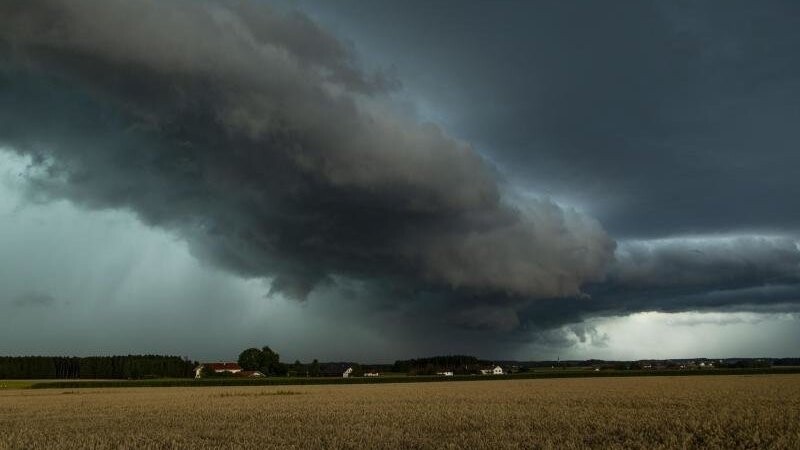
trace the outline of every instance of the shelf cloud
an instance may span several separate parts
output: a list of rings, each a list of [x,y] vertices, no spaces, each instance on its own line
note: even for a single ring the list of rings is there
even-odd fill
[[[519,96],[536,96],[544,114],[518,109],[508,83],[470,72],[463,83],[484,83],[509,105],[480,104],[514,112],[508,121],[488,131],[475,118],[476,106],[451,121],[452,127],[424,121],[401,105],[397,93],[406,89],[401,70],[368,68],[356,44],[340,37],[311,15],[250,1],[6,0],[0,4],[0,146],[28,161],[22,172],[29,200],[43,202],[62,199],[89,210],[127,209],[148,226],[169,231],[186,241],[194,258],[243,278],[265,278],[268,292],[304,302],[320,292],[352,295],[364,316],[389,308],[411,325],[475,331],[475,341],[564,340],[555,330],[565,328],[575,342],[608,340],[583,322],[589,318],[652,311],[797,311],[800,307],[800,239],[794,231],[757,223],[749,229],[713,232],[713,220],[694,213],[703,207],[674,199],[666,187],[675,182],[633,149],[667,133],[667,118],[656,128],[642,112],[624,132],[620,110],[646,110],[646,88],[632,84],[639,100],[577,88],[568,96],[577,68],[564,77],[557,76],[558,52],[533,52],[552,64],[529,70],[531,80],[553,85],[556,94],[520,88]],[[55,302],[49,295],[32,294],[15,300],[21,306],[46,306]],[[526,127],[539,134],[532,138],[542,153],[518,148]],[[697,149],[698,165],[678,174],[713,166],[711,154]],[[559,193],[572,182],[582,207],[572,205]],[[611,196],[638,212],[614,216]],[[672,10],[659,12],[667,19],[655,30],[668,29],[676,19]],[[591,197],[591,182],[611,189]],[[487,90],[473,89],[476,101],[486,100]],[[686,216],[668,215],[687,203]],[[620,109],[590,110],[618,102]],[[732,207],[724,208],[729,217],[739,217]],[[600,70],[599,81],[614,79]],[[465,63],[456,51],[454,66]],[[687,226],[672,226],[684,216]],[[700,192],[695,177],[689,187]],[[442,69],[431,63],[432,75]]]
[[[451,137],[434,124],[423,124],[389,111],[381,94],[395,84],[385,75],[360,71],[351,49],[301,14],[280,14],[266,7],[234,2],[5,2],[0,34],[4,49],[2,135],[4,144],[33,158],[30,180],[40,194],[65,198],[93,208],[129,208],[150,225],[179,230],[198,256],[247,277],[273,277],[272,290],[303,300],[317,284],[335,275],[381,279],[422,288],[429,286],[532,298],[580,295],[582,284],[602,279],[615,245],[594,219],[544,199],[515,204],[506,201],[498,172],[470,146]]]

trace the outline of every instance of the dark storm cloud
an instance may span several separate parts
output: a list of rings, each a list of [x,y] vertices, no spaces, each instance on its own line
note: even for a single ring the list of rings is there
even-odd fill
[[[616,261],[610,268],[606,282],[586,286],[587,295],[583,298],[539,300],[519,309],[520,322],[535,327],[554,327],[566,323],[573,323],[597,316],[620,316],[643,311],[677,312],[688,311],[739,311],[771,313],[800,311],[800,251],[797,239],[778,236],[731,236],[723,237],[669,239],[646,241],[621,242],[616,253]]]
[[[520,200],[505,196],[497,173],[470,147],[447,136],[434,124],[421,124],[390,112],[380,93],[395,84],[381,75],[360,71],[351,50],[300,13],[284,15],[262,6],[239,2],[10,1],[2,5],[0,40],[3,49],[1,137],[8,146],[34,157],[29,180],[42,192],[96,208],[130,208],[149,224],[178,230],[189,242],[195,255],[246,276],[275,276],[272,289],[300,299],[333,274],[387,280],[392,283],[534,298],[578,295],[584,282],[601,280],[615,245],[595,220],[545,200]]]
[[[401,315],[418,326],[428,330],[444,330],[443,340],[453,327],[476,331],[459,338],[473,345],[488,341],[500,347],[512,347],[529,343],[553,346],[563,346],[590,341],[596,346],[607,340],[582,321],[598,317],[620,316],[647,311],[675,313],[684,311],[721,312],[783,313],[800,311],[800,252],[798,239],[786,236],[733,235],[660,239],[643,241],[620,241],[615,260],[609,267],[605,282],[588,284],[584,288],[585,294],[577,297],[536,299],[532,301],[523,297],[498,295],[484,296],[471,292],[445,290],[431,291],[414,301],[405,301]],[[401,303],[400,299],[412,297],[412,293],[395,291],[396,299],[377,292],[362,293],[364,299],[379,297],[390,304]]]
[[[723,237],[688,238],[641,241],[628,241],[621,244],[616,253],[616,262],[609,273],[609,283],[635,288],[745,286],[800,280],[800,257],[799,240],[781,236],[732,236]]]
[[[450,131],[479,145],[519,181],[536,190],[580,202],[616,238],[642,238],[750,229],[796,231],[800,225],[800,209],[793,206],[800,193],[800,154],[797,150],[800,115],[800,27],[796,26],[800,5],[794,1],[674,2],[630,1],[602,2],[477,2],[443,1],[364,2],[344,0],[340,2],[303,1],[306,6],[380,54],[388,54],[397,63],[399,76],[446,119]]]
[[[491,4],[403,3],[403,8],[361,2],[352,15],[371,29],[364,33],[399,56],[397,76],[362,68],[353,48],[302,13],[282,13],[255,2],[168,1],[162,2],[9,0],[0,4],[0,143],[32,159],[26,174],[32,197],[65,199],[92,209],[131,209],[147,224],[177,232],[197,258],[245,277],[272,277],[271,291],[302,299],[323,291],[329,301],[355,303],[347,311],[384,324],[399,323],[426,343],[456,340],[467,349],[537,340],[541,342],[604,342],[593,328],[578,323],[590,317],[646,311],[727,310],[796,310],[800,299],[800,250],[789,228],[800,221],[790,204],[800,188],[794,169],[800,162],[792,146],[796,131],[786,126],[797,113],[797,69],[785,43],[799,41],[776,9],[748,18],[733,11],[714,18],[709,12],[637,2],[626,4]],[[446,110],[448,130],[479,145],[503,170],[498,170],[470,146],[433,125],[402,114],[393,100],[403,81]],[[540,193],[579,201],[582,210],[515,190],[518,182]],[[746,230],[731,237],[702,237],[707,230]],[[585,210],[591,211],[621,239],[617,244]]]
[[[343,0],[334,6],[326,2],[300,1],[311,11],[372,51],[372,56],[398,64],[398,76],[458,135],[476,143],[521,185],[577,203],[597,217],[619,242],[615,262],[609,265],[607,281],[586,287],[587,297],[495,304],[491,312],[482,304],[461,303],[460,321],[480,328],[490,323],[525,330],[576,322],[588,317],[645,311],[728,310],[797,310],[798,298],[798,209],[793,207],[800,189],[797,123],[800,118],[800,61],[795,57],[800,35],[794,21],[799,9],[794,2],[746,3],[623,2],[609,3],[495,2],[363,2]]]
[[[670,312],[693,310],[762,311],[768,312],[779,310],[800,311],[800,239],[787,236],[746,236],[716,236],[622,242],[618,248],[614,265],[610,269],[606,282],[587,289],[594,300],[588,310],[611,312],[617,314],[651,310]]]

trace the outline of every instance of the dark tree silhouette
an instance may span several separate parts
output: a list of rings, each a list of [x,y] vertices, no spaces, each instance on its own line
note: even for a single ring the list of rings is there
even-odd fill
[[[239,356],[238,361],[239,366],[244,370],[253,371],[262,369],[263,355],[262,351],[256,348],[248,348],[242,352]]]

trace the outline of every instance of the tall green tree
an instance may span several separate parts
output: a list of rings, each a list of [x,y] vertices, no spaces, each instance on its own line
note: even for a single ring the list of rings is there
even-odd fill
[[[292,366],[291,370],[291,374],[292,374],[297,377],[306,375],[306,372],[303,364],[298,360],[296,360]]]
[[[317,359],[314,359],[309,368],[309,372],[310,376],[315,377],[317,377],[321,375],[321,370],[320,365]]]
[[[256,348],[249,348],[243,351],[239,356],[238,363],[245,370],[257,370],[267,375],[286,375],[288,371],[288,366],[280,362],[279,354],[275,352],[268,346],[264,346],[260,350]]]
[[[262,358],[261,369],[262,372],[269,375],[278,375],[280,371],[280,367],[279,354],[275,352],[268,346],[264,346],[262,349],[261,358]]]
[[[263,352],[257,348],[248,348],[239,355],[238,362],[239,366],[244,370],[253,371],[258,370],[263,371]]]

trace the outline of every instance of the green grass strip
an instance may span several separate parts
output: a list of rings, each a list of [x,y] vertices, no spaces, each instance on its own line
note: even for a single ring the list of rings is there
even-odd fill
[[[36,389],[110,388],[143,387],[201,387],[224,386],[276,386],[299,385],[329,385],[438,382],[465,381],[480,381],[530,379],[574,378],[630,377],[653,376],[704,376],[727,375],[788,374],[800,373],[800,367],[783,368],[723,369],[683,370],[609,370],[596,372],[588,370],[584,371],[558,371],[534,372],[506,375],[463,375],[447,377],[439,376],[378,377],[348,378],[265,378],[257,379],[235,378],[177,379],[117,380],[104,380],[100,381],[88,380],[41,382],[34,382],[29,388]]]

